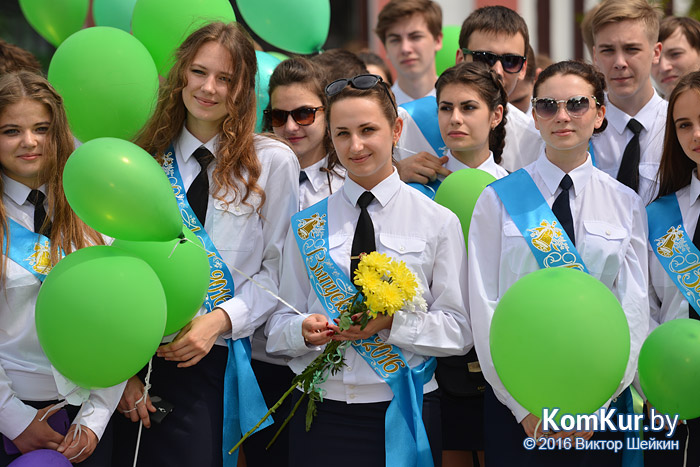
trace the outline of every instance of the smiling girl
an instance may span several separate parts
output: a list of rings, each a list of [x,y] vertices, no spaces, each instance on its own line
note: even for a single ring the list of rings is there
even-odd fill
[[[679,275],[672,272],[674,262],[683,265],[683,269],[692,270],[692,261],[686,262],[685,255],[691,259],[700,245],[700,224],[698,220],[700,213],[700,180],[698,174],[700,163],[700,72],[692,72],[681,78],[669,97],[669,107],[663,153],[658,176],[660,187],[659,197],[648,208],[650,239],[649,250],[651,331],[660,324],[675,319],[699,319],[697,304],[697,291],[676,280]],[[700,464],[700,449],[694,439],[700,431],[700,419],[696,418],[679,425],[673,439],[679,440],[681,446],[686,446],[688,465]],[[683,465],[683,450],[676,452],[662,452],[645,454],[645,465]],[[681,249],[668,248],[668,234],[671,228],[682,230],[683,240],[689,250],[686,254],[678,254]],[[689,305],[689,297],[695,305]]]
[[[609,451],[527,451],[523,446],[524,436],[539,438],[541,426],[535,434],[539,414],[531,414],[512,397],[497,375],[491,357],[489,335],[492,316],[503,294],[520,278],[550,263],[552,259],[536,252],[527,230],[547,221],[558,235],[566,239],[569,252],[575,253],[588,272],[606,285],[618,297],[627,318],[631,335],[631,352],[624,378],[614,397],[618,398],[632,381],[640,348],[648,327],[646,225],[644,206],[636,193],[593,166],[587,149],[591,136],[605,127],[604,78],[591,65],[570,61],[551,65],[540,74],[533,92],[533,117],[547,148],[535,162],[487,187],[475,205],[469,233],[469,303],[476,348],[484,374],[489,384],[485,398],[486,463],[490,465],[577,465],[595,460],[596,465],[619,465],[621,453]],[[529,225],[514,207],[514,198],[528,198],[539,207],[536,212],[537,225]],[[556,432],[553,437],[592,437],[592,432]],[[601,439],[610,433],[595,433],[595,439]]]
[[[327,197],[341,187],[344,179],[345,170],[339,163],[328,132],[325,118],[326,98],[322,84],[323,78],[321,69],[310,60],[300,57],[286,60],[278,65],[271,76],[269,84],[270,100],[270,109],[264,112],[275,134],[289,142],[299,159],[301,170],[299,181],[300,195],[300,209],[304,209]]]
[[[84,224],[70,208],[64,194],[62,182],[63,169],[73,147],[62,99],[44,78],[29,72],[5,74],[0,80],[0,187],[3,193],[0,208],[0,249],[4,253],[0,265],[0,279],[3,285],[0,295],[0,431],[5,443],[0,449],[0,465],[5,466],[21,453],[42,449],[57,449],[74,462],[84,465],[110,465],[111,430],[106,430],[110,416],[117,404],[124,385],[92,391],[89,400],[93,409],[80,410],[74,405],[51,412],[53,420],[50,426],[47,412],[67,394],[60,394],[58,387],[64,380],[56,375],[38,340],[35,324],[35,305],[42,282],[51,268],[62,256],[83,247],[104,243],[101,235]],[[76,443],[71,435],[65,436],[69,418],[82,425],[80,437]],[[65,423],[63,432],[58,427],[63,416]],[[36,251],[42,252],[43,257],[37,257]]]
[[[305,313],[301,317],[287,307],[279,307],[267,323],[268,351],[289,355],[291,369],[299,373],[313,360],[330,340],[355,341],[372,337],[401,350],[406,378],[416,378],[422,391],[413,399],[406,393],[396,391],[395,380],[387,382],[352,345],[345,350],[346,366],[321,385],[324,395],[310,431],[305,433],[303,416],[294,418],[290,426],[290,457],[292,466],[326,466],[330,460],[337,466],[385,466],[385,459],[400,465],[432,465],[428,441],[437,460],[441,456],[439,406],[430,356],[463,355],[471,346],[471,337],[464,305],[466,281],[466,253],[457,216],[401,182],[392,162],[392,152],[402,128],[390,88],[377,76],[368,74],[334,81],[325,88],[328,96],[327,120],[338,157],[347,170],[347,177],[342,188],[327,199],[300,213],[298,217],[325,216],[324,232],[327,266],[333,268],[335,276],[345,291],[361,254],[376,251],[405,262],[416,275],[427,304],[427,312],[400,311],[390,317],[382,315],[370,321],[363,330],[357,324],[342,333],[331,318],[333,310],[325,308],[314,291],[320,289],[310,283],[295,237],[298,229],[290,230],[285,244],[280,292],[294,307]],[[417,427],[419,441],[396,438],[393,432],[385,433],[385,415],[391,403],[419,404],[423,394],[423,419],[417,411],[410,412]],[[402,463],[401,459],[414,459],[411,463]]]
[[[505,141],[507,95],[497,75],[489,70],[485,64],[478,62],[464,62],[444,71],[436,83],[436,96],[438,104],[438,121],[442,137],[449,152],[449,159],[444,167],[453,172],[465,168],[476,168],[486,171],[498,179],[505,176],[509,173],[499,165]]]
[[[185,225],[196,232],[209,254],[212,282],[207,299],[195,317],[175,336],[168,336],[153,360],[152,392],[176,406],[164,423],[144,432],[142,459],[144,465],[178,465],[217,466],[236,457],[222,454],[222,441],[229,448],[238,441],[235,429],[239,423],[233,418],[239,411],[253,411],[249,418],[260,418],[249,397],[260,393],[246,357],[250,352],[249,338],[275,307],[276,299],[248,278],[275,293],[278,288],[278,266],[290,216],[298,209],[298,162],[293,152],[284,144],[254,134],[256,115],[255,86],[257,63],[251,39],[238,24],[212,23],[192,33],[176,51],[175,63],[161,89],[154,115],[136,141],[164,165],[178,198]],[[142,402],[143,384],[136,376],[130,380],[120,405],[126,417],[149,424],[148,411],[155,411],[149,400]]]

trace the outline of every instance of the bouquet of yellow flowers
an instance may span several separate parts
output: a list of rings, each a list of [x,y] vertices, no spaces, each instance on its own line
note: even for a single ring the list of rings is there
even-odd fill
[[[400,310],[413,311],[426,311],[427,305],[422,296],[423,291],[414,273],[401,261],[396,261],[383,254],[373,252],[362,256],[354,277],[354,282],[358,290],[347,307],[340,312],[338,327],[342,332],[354,325],[360,325],[363,330],[368,322],[379,314],[390,316]],[[319,386],[326,381],[329,375],[337,373],[344,367],[344,351],[350,345],[351,341],[329,341],[322,353],[307,366],[304,371],[293,379],[291,386],[280,399],[267,413],[228,453],[233,453],[283,402],[297,387],[304,392],[267,447],[271,446],[296,412],[302,401],[308,396],[306,419],[306,430],[309,430],[316,412],[316,402],[323,402],[323,389]]]

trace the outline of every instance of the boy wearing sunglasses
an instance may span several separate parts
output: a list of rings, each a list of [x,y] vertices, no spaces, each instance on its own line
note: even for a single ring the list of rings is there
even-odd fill
[[[513,10],[502,6],[488,6],[476,10],[466,18],[462,25],[459,38],[459,48],[456,52],[456,62],[468,61],[480,61],[489,65],[493,71],[499,75],[507,93],[511,97],[519,80],[525,79],[528,65],[526,56],[529,43],[529,35],[527,26],[523,18]],[[509,171],[514,171],[537,159],[542,151],[543,143],[530,118],[509,102],[506,129],[506,143],[503,152],[501,165]]]
[[[658,63],[662,45],[658,42],[660,10],[645,0],[604,0],[591,18],[590,24],[593,40],[593,62],[605,76],[607,87],[607,118],[610,124],[608,130],[592,140],[594,165],[636,191],[647,205],[656,195],[658,186],[655,180],[661,158],[667,109],[667,103],[655,92],[651,80],[652,65]]]

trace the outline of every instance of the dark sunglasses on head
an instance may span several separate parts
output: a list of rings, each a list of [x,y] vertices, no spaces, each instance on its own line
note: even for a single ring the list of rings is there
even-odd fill
[[[307,126],[313,124],[315,120],[315,115],[317,111],[325,109],[323,105],[316,107],[301,107],[288,111],[277,109],[265,109],[264,114],[270,118],[271,125],[274,127],[280,127],[285,125],[288,119],[288,116],[291,115],[293,120],[300,126]]]
[[[501,55],[485,51],[472,51],[466,48],[462,48],[461,50],[464,55],[472,55],[474,61],[478,61],[488,64],[489,67],[493,67],[497,61],[500,61],[505,72],[513,74],[521,71],[526,61],[526,57],[515,54],[503,54]]]
[[[387,85],[379,75],[369,74],[363,74],[350,78],[342,78],[334,81],[327,85],[324,91],[329,98],[338,94],[349,85],[354,88],[362,90],[370,89],[380,83],[390,100],[396,113],[396,103],[389,90]]]
[[[595,96],[575,96],[565,100],[556,100],[552,98],[533,98],[531,101],[536,114],[543,119],[551,119],[557,114],[560,104],[565,104],[565,108],[568,115],[573,118],[580,118],[589,110],[591,98],[598,107],[600,105]]]

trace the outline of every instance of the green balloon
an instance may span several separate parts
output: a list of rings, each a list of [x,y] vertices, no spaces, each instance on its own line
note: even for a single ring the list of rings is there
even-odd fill
[[[118,28],[128,33],[131,33],[131,21],[134,8],[137,0],[93,0],[93,15],[96,25],[101,26],[108,26]]]
[[[69,158],[64,168],[63,185],[66,198],[74,211],[84,222],[105,235],[126,240],[143,241],[167,241],[178,237],[182,231],[182,221],[173,191],[166,175],[154,158],[133,143],[115,138],[99,138],[88,142],[77,148]]]
[[[72,34],[81,29],[85,22],[89,6],[89,0],[19,0],[19,4],[24,15],[30,25],[45,39],[53,45],[57,47]]]
[[[477,169],[463,169],[454,172],[444,179],[438,188],[434,200],[441,205],[449,209],[456,214],[459,219],[461,224],[466,245],[468,241],[468,236],[470,223],[474,207],[479,197],[486,186],[496,180],[492,175],[484,171]]]
[[[700,385],[700,322],[692,319],[677,319],[661,324],[647,337],[640,351],[638,370],[639,378],[644,394],[651,404],[660,411],[667,414],[678,414],[682,420],[700,417],[700,397],[697,392]]]
[[[265,41],[283,50],[303,54],[308,54],[320,51],[328,36],[330,25],[330,0],[267,0],[263,2],[256,0],[237,0],[237,5],[242,16],[250,28]]]
[[[157,66],[159,72],[163,77],[167,75],[174,62],[174,53],[184,40],[194,31],[209,23],[219,21],[227,23],[236,21],[231,3],[227,0],[138,0],[134,8],[131,25],[134,36],[142,42],[150,53]]]
[[[256,128],[256,132],[262,131],[263,115],[263,111],[268,107],[270,99],[269,90],[269,82],[271,75],[276,67],[281,61],[277,58],[266,52],[256,51],[257,66],[256,85],[256,101],[257,107]]]
[[[127,251],[147,262],[159,277],[165,294],[167,305],[167,323],[165,327],[164,335],[168,335],[178,331],[191,320],[203,303],[206,296],[210,280],[210,271],[208,257],[201,242],[191,230],[184,228],[185,237],[191,241],[180,243],[179,239],[163,242],[135,242],[116,239],[111,245]]]
[[[448,68],[454,66],[456,61],[456,52],[459,48],[459,37],[461,26],[453,25],[443,26],[442,31],[443,34],[442,47],[436,54],[435,62],[436,72],[438,76]]]
[[[136,38],[119,29],[107,27],[92,27],[78,32],[70,37],[58,48],[51,61],[47,78],[63,97],[71,129],[76,137],[83,142],[96,138],[108,136],[131,140],[151,116],[157,95],[159,83],[156,67],[147,50]]]
[[[67,378],[82,387],[90,389],[113,386],[136,374],[154,354],[161,341],[166,320],[165,310],[166,306],[164,293],[155,272],[142,260],[131,254],[110,246],[94,246],[71,253],[56,265],[42,284],[36,303],[36,325],[39,342],[52,365]]]
[[[523,277],[510,287],[502,297],[495,310],[490,329],[490,349],[493,362],[499,377],[510,394],[532,414],[541,417],[543,408],[561,408],[559,414],[590,414],[599,409],[613,395],[623,378],[630,354],[630,332],[624,312],[614,294],[602,283],[592,276],[577,270],[560,267],[541,269]]]

